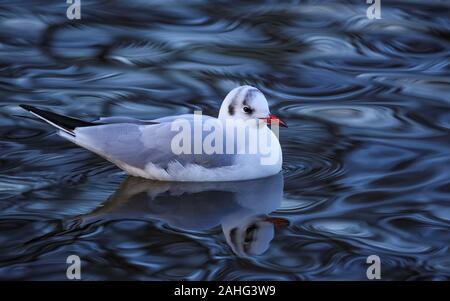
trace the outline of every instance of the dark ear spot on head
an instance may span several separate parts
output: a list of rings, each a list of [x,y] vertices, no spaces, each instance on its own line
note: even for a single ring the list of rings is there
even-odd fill
[[[228,107],[228,112],[230,115],[234,115],[234,107],[231,103]]]

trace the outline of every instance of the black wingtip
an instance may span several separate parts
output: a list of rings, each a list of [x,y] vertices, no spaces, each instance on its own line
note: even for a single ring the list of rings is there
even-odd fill
[[[42,110],[32,106],[24,104],[20,104],[19,106],[27,111],[28,111],[47,122],[65,131],[69,132],[73,132],[74,129],[78,127],[83,127],[96,125],[96,124],[73,118],[54,113],[49,111]]]
[[[34,113],[40,116],[43,114],[47,113],[47,112],[30,105],[23,104],[19,104],[20,107],[29,112]]]
[[[36,108],[33,107],[25,104],[19,104],[20,107],[28,111],[31,111]]]

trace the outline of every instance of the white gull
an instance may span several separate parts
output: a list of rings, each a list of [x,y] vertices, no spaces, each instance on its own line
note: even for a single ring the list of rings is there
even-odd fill
[[[173,123],[181,120],[195,128],[194,122],[196,118],[194,114],[189,114],[170,116],[152,120],[143,120],[126,117],[105,117],[93,122],[88,122],[46,111],[27,105],[20,106],[46,122],[56,127],[59,135],[99,155],[113,163],[132,176],[137,176],[149,179],[165,181],[190,181],[194,182],[213,181],[230,181],[256,179],[273,175],[280,172],[282,164],[282,152],[278,138],[267,125],[275,123],[285,127],[285,123],[270,113],[268,103],[264,95],[256,88],[249,86],[241,86],[230,91],[223,101],[217,118],[201,115],[201,122],[209,121],[221,123],[231,121],[232,129],[223,126],[223,145],[231,141],[233,152],[217,153],[174,153],[172,142],[177,134],[173,129]],[[267,144],[269,148],[268,153],[263,152],[260,147],[252,144],[258,143],[256,139],[250,139],[258,133],[262,137],[268,137]],[[236,141],[239,136],[239,132],[244,133],[245,150],[239,149],[239,145]],[[200,144],[216,127],[208,129],[202,128]],[[275,158],[268,165],[263,159],[275,154]],[[192,144],[197,143],[192,136]],[[251,149],[257,151],[253,153],[247,151]],[[255,121],[253,124],[246,121]]]

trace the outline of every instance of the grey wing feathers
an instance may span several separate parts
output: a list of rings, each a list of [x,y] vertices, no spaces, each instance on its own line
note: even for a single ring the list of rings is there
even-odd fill
[[[93,122],[96,123],[105,124],[124,123],[128,123],[132,124],[143,125],[157,124],[160,123],[155,121],[149,120],[144,120],[127,117],[118,116],[116,117],[102,117],[98,120]]]
[[[193,122],[194,115],[189,114],[165,117],[154,120],[142,120],[126,117],[106,117],[94,122],[89,122],[61,115],[26,105],[21,105],[21,107],[43,120],[58,128],[60,135],[85,148],[94,152],[120,166],[124,164],[134,167],[144,169],[149,162],[165,169],[169,163],[177,161],[183,165],[190,164],[197,164],[207,167],[216,167],[232,165],[233,157],[228,155],[218,154],[209,155],[203,154],[187,154],[175,155],[171,148],[172,139],[178,133],[171,130],[171,121],[181,118]],[[211,118],[206,115],[202,118]],[[204,132],[203,137],[208,133]]]
[[[201,154],[196,155],[190,154],[185,154],[175,155],[171,148],[171,143],[172,139],[178,132],[172,131],[170,123],[164,123],[152,125],[144,125],[117,123],[118,124],[98,125],[100,126],[77,128],[75,131],[76,137],[70,140],[100,155],[117,164],[121,162],[134,167],[144,169],[149,162],[166,169],[169,163],[177,161],[183,165],[190,164],[197,164],[207,167],[216,167],[232,165],[233,161],[232,156],[221,154],[215,154],[211,155]]]

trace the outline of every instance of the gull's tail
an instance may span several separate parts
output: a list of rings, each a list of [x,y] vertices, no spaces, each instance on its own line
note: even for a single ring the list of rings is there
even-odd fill
[[[19,106],[28,111],[32,114],[50,124],[70,135],[75,136],[74,132],[75,128],[80,127],[99,125],[98,123],[93,123],[61,115],[51,112],[39,109],[32,106],[26,105],[21,105]]]

